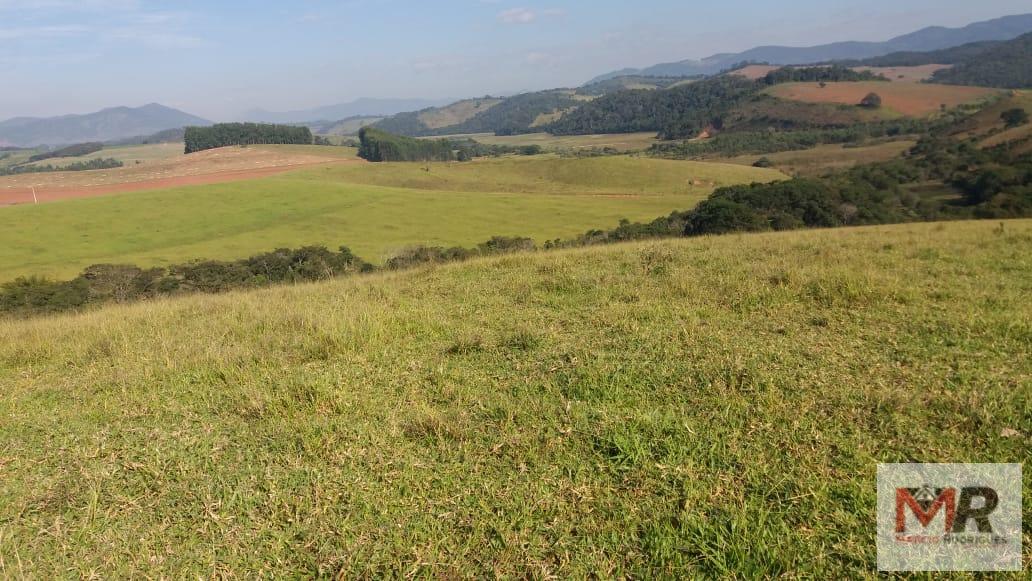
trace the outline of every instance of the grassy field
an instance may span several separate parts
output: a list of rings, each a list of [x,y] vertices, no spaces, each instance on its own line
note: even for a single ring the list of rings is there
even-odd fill
[[[1011,109],[1020,108],[1032,115],[1032,91],[1012,91],[975,114],[961,127],[962,131],[957,134],[956,138],[982,137],[980,147],[991,147],[1007,142],[1025,138],[1032,135],[1032,124],[1027,123],[1013,128],[1007,128],[1001,118],[1002,113]]]
[[[773,167],[789,175],[818,176],[834,170],[848,168],[858,164],[882,162],[898,158],[917,143],[913,141],[891,141],[873,145],[858,147],[845,147],[841,145],[820,145],[812,149],[763,154],[752,154],[726,158],[719,158],[720,161],[751,166],[762,157],[771,161]]]
[[[640,132],[642,133],[585,135],[571,136],[556,136],[546,133],[536,133],[507,136],[498,136],[489,133],[449,136],[449,138],[468,137],[484,144],[517,146],[532,145],[538,145],[549,151],[585,149],[610,147],[623,152],[637,151],[648,149],[651,145],[663,142],[656,140],[656,132]]]
[[[496,235],[522,235],[544,240],[578,235],[590,229],[614,226],[620,219],[649,220],[672,211],[691,208],[719,185],[781,179],[780,172],[728,165],[631,158],[564,159],[537,157],[487,160],[464,164],[433,164],[428,173],[421,164],[359,164],[316,168],[263,179],[65,201],[57,203],[0,208],[0,282],[22,275],[71,276],[94,263],[124,263],[160,265],[196,259],[240,258],[279,247],[318,244],[334,247],[346,244],[366,260],[378,262],[409,244],[472,245]],[[345,152],[346,148],[322,147],[319,151]]]
[[[16,150],[12,151],[0,151],[0,168],[5,168],[26,163],[30,157],[38,153],[36,150]]]
[[[952,108],[962,104],[973,103],[983,100],[1001,92],[999,90],[973,87],[917,83],[883,82],[833,82],[823,88],[815,83],[789,83],[775,86],[767,90],[770,94],[783,99],[817,103],[834,103],[846,105],[858,105],[867,94],[874,92],[881,96],[883,101],[882,112],[887,115],[928,116],[940,111],[941,105]]]
[[[111,158],[119,160],[126,164],[173,160],[184,156],[184,143],[176,143],[154,144],[129,146],[107,147],[98,152],[80,157],[66,158],[54,158],[41,163],[46,164],[51,164],[55,166],[61,166],[80,161],[101,158]]]
[[[427,577],[653,578],[874,577],[875,466],[880,462],[1027,462],[1032,431],[1032,302],[1032,221],[930,224],[706,238],[502,257],[429,270],[106,309],[86,314],[0,324],[0,577]],[[1031,488],[1025,470],[1025,559],[1030,559]]]

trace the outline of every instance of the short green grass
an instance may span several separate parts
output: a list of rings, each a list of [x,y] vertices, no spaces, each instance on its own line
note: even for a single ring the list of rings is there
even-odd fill
[[[318,168],[258,180],[65,201],[60,203],[0,208],[0,283],[24,274],[69,278],[93,263],[129,263],[147,267],[191,260],[240,258],[279,247],[315,244],[333,247],[347,245],[368,261],[378,262],[409,244],[473,245],[496,235],[519,235],[544,240],[578,235],[590,229],[614,226],[621,219],[646,220],[694,206],[720,184],[780,179],[783,175],[775,171],[726,165],[629,158],[569,159],[539,157],[491,160],[466,164],[433,164],[427,172],[421,164],[358,164]]]
[[[929,224],[692,239],[501,257],[429,270],[104,309],[77,315],[0,324],[0,577],[63,578],[333,577],[507,578],[875,578],[875,475],[878,462],[1027,462],[1032,434],[1032,221]],[[1032,478],[1025,470],[1025,559],[1032,557]]]
[[[348,165],[319,168],[298,175],[316,181],[343,182],[406,188],[420,190],[609,196],[693,195],[718,187],[755,181],[771,181],[784,178],[783,174],[773,170],[745,167],[733,164],[666,160],[645,157],[617,156],[576,159],[545,156],[489,158],[468,163],[424,164],[417,163]]]

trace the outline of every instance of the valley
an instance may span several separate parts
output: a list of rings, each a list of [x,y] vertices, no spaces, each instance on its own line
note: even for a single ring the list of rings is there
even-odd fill
[[[164,3],[160,2],[0,2],[0,90],[0,185],[0,579],[1015,579],[1026,579],[1032,544],[1027,462],[1032,440],[1032,14],[1007,15],[991,0],[974,5],[745,3],[552,3],[466,2]]]

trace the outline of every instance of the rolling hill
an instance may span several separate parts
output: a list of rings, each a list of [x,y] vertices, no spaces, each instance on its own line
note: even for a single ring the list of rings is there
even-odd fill
[[[1032,31],[1032,13],[999,18],[958,28],[930,27],[883,42],[842,42],[810,47],[764,46],[737,53],[718,54],[699,60],[686,60],[656,65],[641,69],[626,69],[602,75],[592,80],[589,84],[620,76],[635,75],[662,76],[687,76],[701,74],[714,74],[741,62],[757,62],[786,65],[869,58],[902,51],[929,51],[943,49],[981,41],[1006,41]]]
[[[152,134],[191,125],[211,125],[210,121],[158,104],[150,104],[136,108],[123,107],[111,108],[85,115],[70,115],[48,118],[36,118],[22,117],[0,122],[0,141],[23,147],[30,147],[42,145],[60,145],[96,141],[105,142]]]
[[[377,123],[375,127],[391,133],[410,136],[437,136],[482,133],[493,133],[505,135],[531,132],[551,118],[565,111],[571,110],[593,97],[578,94],[573,89],[556,89],[520,94],[505,98],[494,98],[488,97],[459,101],[444,107],[429,108],[419,111],[399,114]]]
[[[949,84],[966,85],[1019,89],[1032,87],[1032,32],[1011,41],[992,46],[980,54],[962,59],[953,67],[936,72],[933,77],[935,81]]]
[[[881,462],[1019,462],[1027,459],[1030,304],[1027,298],[1032,220],[907,225],[658,241],[485,259],[439,268],[106,308],[84,314],[0,322],[0,402],[2,555],[0,575],[43,578],[91,576],[167,578],[280,576],[293,578],[522,577],[589,578],[601,572],[616,578],[873,578],[876,465]]]

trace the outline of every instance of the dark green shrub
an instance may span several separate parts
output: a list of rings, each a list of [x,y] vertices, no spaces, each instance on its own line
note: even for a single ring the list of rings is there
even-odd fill
[[[692,213],[686,225],[684,233],[691,236],[729,233],[736,232],[761,231],[768,228],[768,224],[763,215],[746,205],[726,199],[712,198],[701,203]]]

